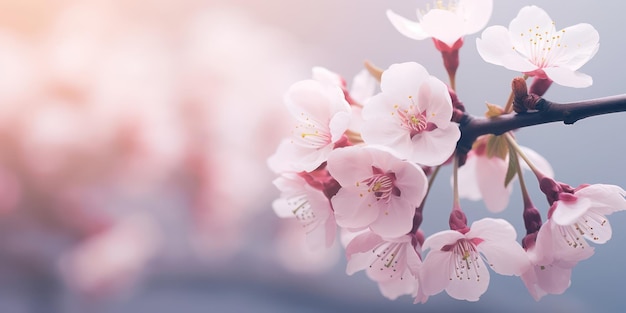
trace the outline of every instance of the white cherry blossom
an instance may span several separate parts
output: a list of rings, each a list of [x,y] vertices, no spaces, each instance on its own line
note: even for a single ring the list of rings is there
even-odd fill
[[[599,34],[591,24],[582,23],[559,30],[555,29],[555,23],[544,10],[535,6],[526,6],[520,10],[516,18],[511,21],[508,29],[503,26],[491,26],[484,30],[481,37],[476,41],[478,52],[486,62],[503,66],[508,69],[522,72],[530,76],[549,79],[560,85],[571,87],[589,87],[592,83],[592,77],[576,71],[595,55],[599,47]]]
[[[431,37],[444,43],[450,47],[465,35],[475,33],[482,29],[487,24],[492,12],[493,4],[493,0],[459,0],[455,1],[449,1],[447,5],[442,1],[435,1],[435,5],[431,8],[427,7],[425,11],[417,9],[417,15],[418,21],[412,21],[401,16],[387,9],[387,16],[395,28],[402,34],[407,37],[417,40],[423,40]]]

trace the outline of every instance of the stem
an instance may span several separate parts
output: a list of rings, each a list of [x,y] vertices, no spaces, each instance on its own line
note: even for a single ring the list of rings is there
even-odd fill
[[[626,111],[626,94],[576,102],[566,103],[557,103],[542,99],[537,104],[537,112],[517,113],[513,113],[507,114],[492,118],[475,117],[466,113],[462,116],[460,124],[461,136],[457,144],[457,150],[461,153],[466,153],[470,151],[473,143],[477,137],[487,134],[501,135],[512,130],[530,126],[562,121],[566,124],[572,124],[579,120],[593,116]]]
[[[510,134],[511,133],[509,133],[504,134],[504,135],[511,148],[513,148],[516,152],[519,157],[521,157],[537,177],[543,176],[543,174],[532,162],[521,149],[521,148]]]
[[[523,175],[521,164],[517,160],[516,165],[516,170],[518,177],[520,185],[520,189],[522,194],[524,206],[525,209],[530,206],[532,206],[532,202],[527,189]],[[519,149],[519,147],[512,136],[511,137],[508,132],[505,136],[510,146],[510,149],[514,149],[517,153],[513,154],[512,153],[512,157],[520,156]],[[524,160],[528,163],[526,157],[527,156],[523,156]],[[532,169],[534,166],[529,165]]]
[[[458,208],[460,211],[460,203],[458,187],[458,157],[456,154],[453,158],[454,162],[453,163],[453,208]]]

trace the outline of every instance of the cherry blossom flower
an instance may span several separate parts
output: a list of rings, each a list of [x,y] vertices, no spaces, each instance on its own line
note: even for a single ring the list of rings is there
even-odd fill
[[[328,170],[342,187],[331,200],[335,213],[337,224],[342,227],[358,229],[369,226],[372,231],[380,236],[393,238],[407,234],[412,229],[412,219],[416,209],[421,203],[425,196],[427,188],[427,179],[422,169],[414,163],[400,159],[390,151],[382,147],[366,146],[353,146],[334,150],[330,155],[328,161]]]
[[[336,143],[342,139],[350,123],[351,109],[340,87],[332,84],[327,84],[314,80],[305,80],[293,84],[289,89],[285,97],[285,101],[292,117],[296,119],[297,123],[292,132],[291,138],[282,141],[275,154],[270,157],[268,161],[270,168],[276,172],[291,171],[312,171],[325,162],[329,154],[334,148]]]
[[[360,134],[363,121],[361,112],[363,106],[375,93],[378,83],[374,77],[365,69],[361,70],[353,77],[352,82],[349,89],[347,82],[338,74],[322,67],[314,67],[312,71],[313,73],[313,79],[325,83],[333,84],[339,86],[344,93],[346,100],[351,105],[352,115],[349,131],[351,131],[355,134]]]
[[[369,230],[360,234],[350,241],[346,248],[346,254],[348,261],[346,272],[349,276],[364,269],[368,277],[377,282],[381,293],[386,297],[393,300],[402,295],[410,295],[416,298],[419,288],[419,269],[422,263],[419,248],[415,243],[414,236],[410,234],[391,239],[383,238]]]
[[[535,6],[526,6],[520,10],[516,18],[511,21],[508,29],[503,26],[492,26],[484,30],[481,37],[476,42],[479,53],[486,62],[503,66],[508,69],[521,72],[542,79],[548,78],[558,84],[570,87],[589,87],[592,83],[592,77],[576,71],[595,55],[599,47],[599,34],[591,24],[582,23],[556,31],[554,22],[544,10]]]
[[[613,185],[596,184],[592,185],[582,185],[575,189],[573,193],[562,192],[559,196],[560,199],[554,202],[550,210],[550,217],[558,227],[560,233],[570,246],[577,247],[578,245],[585,246],[585,239],[598,244],[606,243],[610,239],[612,234],[612,230],[606,216],[614,212],[626,210],[626,192],[621,187]]]
[[[529,244],[525,248],[532,265],[526,272],[520,276],[532,296],[537,301],[547,294],[562,294],[571,284],[571,274],[573,269],[579,261],[585,260],[593,255],[594,249],[585,242],[573,244],[564,235],[565,233],[563,228],[557,225],[550,219],[544,223],[536,234],[536,240],[524,241]]]
[[[497,273],[505,275],[520,275],[526,271],[530,265],[528,257],[522,248],[516,241],[516,231],[506,220],[485,218],[473,223],[467,233],[451,230],[443,231],[432,235],[426,239],[423,246],[424,250],[430,249],[422,265],[421,278],[421,285],[425,295],[433,295],[445,290],[451,297],[462,300],[475,301],[487,290],[490,276],[484,261]]]
[[[293,173],[285,173],[273,181],[275,186],[281,191],[281,197],[273,202],[273,207],[276,214],[281,217],[295,217],[300,223],[307,234],[307,242],[311,248],[330,247],[334,243],[336,235],[336,225],[334,215],[329,200],[321,190],[315,188],[307,183],[305,179],[298,175]]]
[[[362,138],[368,144],[379,144],[393,148],[410,161],[429,166],[435,166],[441,164],[448,159],[456,147],[456,143],[460,136],[458,124],[451,122],[453,108],[447,86],[435,77],[429,75],[425,68],[420,64],[412,62],[393,65],[382,74],[381,83],[381,92],[370,99],[363,109],[363,117]]]
[[[442,42],[451,47],[460,39],[467,34],[472,34],[482,29],[487,24],[492,12],[493,0],[459,0],[457,1],[450,1],[450,5],[444,5],[442,1],[437,1],[434,7],[426,12],[419,10],[417,12],[418,21],[415,22],[398,15],[391,10],[387,10],[387,16],[395,28],[402,34],[407,37],[418,40],[430,38],[434,38]]]
[[[466,163],[458,169],[459,187],[459,197],[466,198],[475,201],[482,199],[490,212],[497,213],[503,211],[508,205],[513,188],[512,182],[507,186],[504,185],[506,175],[508,167],[508,157],[503,159],[496,156],[490,157],[487,155],[485,137],[483,139],[479,139],[478,144],[468,153]],[[549,177],[554,177],[552,168],[546,159],[533,150],[526,147],[520,147],[526,156],[532,161],[534,165]],[[529,168],[523,162],[524,168]]]

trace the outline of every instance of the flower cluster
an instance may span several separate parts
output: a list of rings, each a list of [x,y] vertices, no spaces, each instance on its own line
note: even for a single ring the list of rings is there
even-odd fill
[[[573,267],[594,253],[592,244],[604,244],[612,235],[606,215],[626,209],[626,191],[615,185],[582,185],[576,188],[556,181],[550,164],[539,153],[518,144],[512,132],[484,132],[467,150],[459,146],[464,124],[470,119],[456,93],[454,74],[458,65],[458,51],[462,46],[464,36],[477,32],[485,26],[491,13],[492,1],[460,1],[444,5],[439,1],[428,12],[418,11],[419,22],[412,22],[388,10],[389,21],[404,35],[418,40],[432,37],[438,50],[442,53],[450,85],[430,75],[424,66],[414,62],[394,64],[382,72],[369,65],[370,76],[360,73],[350,91],[344,79],[326,69],[314,68],[313,79],[296,82],[286,93],[285,102],[294,122],[291,136],[285,138],[268,162],[271,169],[280,176],[273,182],[282,194],[274,203],[275,212],[282,217],[295,217],[306,231],[311,247],[318,248],[333,246],[338,228],[352,237],[345,249],[348,275],[363,270],[371,280],[377,282],[382,294],[390,299],[409,294],[419,303],[445,290],[452,298],[475,301],[488,289],[490,272],[521,277],[533,297],[538,300],[546,294],[561,294],[568,288]],[[564,86],[583,87],[591,85],[591,77],[577,72],[598,50],[598,34],[591,25],[581,24],[557,31],[554,23],[543,10],[535,6],[523,7],[508,29],[501,26],[488,27],[477,41],[478,51],[485,61],[524,73],[524,78],[515,83],[514,93],[504,107],[489,105],[486,121],[513,114],[514,100],[528,94],[539,100],[553,81]],[[452,163],[453,202],[449,220],[449,228],[425,237],[421,229],[426,198],[440,168]],[[514,180],[518,180],[523,197],[523,213],[526,235],[520,240],[514,227],[504,219],[484,218],[469,224],[460,204],[460,198],[484,201],[486,207],[496,214],[508,206]],[[533,173],[549,205],[546,223],[532,202],[524,181],[524,168]],[[524,110],[540,110],[536,101]],[[533,76],[533,83],[528,90],[524,80]],[[381,91],[375,93],[376,77]]]

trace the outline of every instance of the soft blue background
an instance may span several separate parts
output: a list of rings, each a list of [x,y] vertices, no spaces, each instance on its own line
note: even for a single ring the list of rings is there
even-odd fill
[[[562,296],[548,296],[536,303],[518,278],[493,275],[489,289],[477,304],[454,300],[444,293],[433,297],[425,305],[414,305],[408,296],[391,302],[380,294],[375,284],[359,273],[351,277],[344,274],[345,261],[341,260],[329,273],[302,276],[291,274],[272,262],[265,253],[271,253],[270,241],[277,218],[272,215],[268,200],[258,203],[267,207],[268,214],[260,217],[246,249],[228,262],[208,264],[186,260],[183,267],[174,262],[155,262],[136,291],[123,298],[91,301],[80,300],[53,280],[2,284],[0,292],[0,312],[342,312],[448,312],[452,311],[477,312],[617,312],[622,306],[626,273],[624,266],[626,239],[626,213],[617,213],[609,218],[614,230],[612,241],[596,248],[595,256],[575,267],[571,287]],[[290,0],[250,1],[222,1],[236,6],[261,22],[280,27],[291,33],[308,53],[305,57],[310,66],[319,65],[329,68],[349,78],[362,68],[362,62],[367,59],[382,67],[399,62],[416,61],[425,65],[430,73],[444,80],[446,76],[438,53],[429,40],[419,42],[403,37],[392,28],[384,13],[389,8],[404,16],[412,17],[417,6],[423,6],[426,1],[393,0],[389,1],[342,0],[294,1]],[[572,126],[553,124],[518,131],[519,142],[536,150],[548,159],[554,167],[557,179],[572,185],[584,183],[605,183],[626,186],[625,143],[621,138],[626,131],[626,114],[620,113],[581,121]],[[624,36],[624,7],[617,1],[596,2],[555,0],[535,2],[549,13],[559,29],[581,22],[592,23],[600,33],[600,51],[581,71],[594,77],[594,85],[584,89],[573,89],[554,85],[544,97],[557,102],[566,102],[626,93],[624,81],[626,70]],[[483,62],[475,50],[476,34],[466,37],[457,78],[457,93],[472,114],[483,114],[485,101],[502,104],[508,96],[510,81],[517,73]],[[451,171],[445,169],[428,199],[423,229],[428,235],[447,227],[447,215],[452,202],[448,178]],[[507,211],[500,214],[489,214],[480,202],[462,202],[470,220],[491,216],[508,219],[522,233],[520,196],[517,190]],[[490,25],[507,25],[521,7],[533,3],[529,1],[496,1]],[[545,213],[547,204],[541,194],[533,192],[535,204]],[[532,177],[528,175],[530,189],[537,190]],[[310,72],[302,70],[302,79],[308,78]]]

